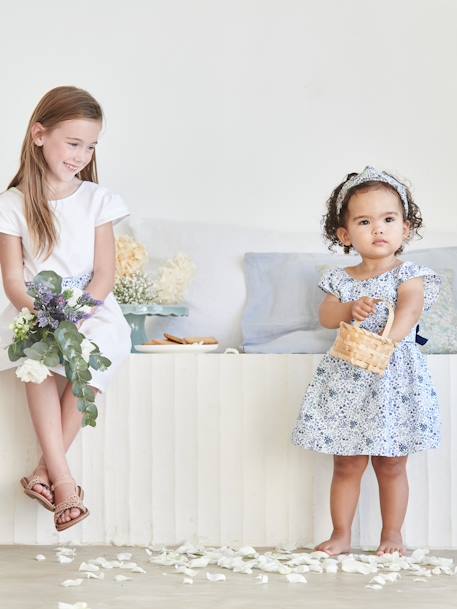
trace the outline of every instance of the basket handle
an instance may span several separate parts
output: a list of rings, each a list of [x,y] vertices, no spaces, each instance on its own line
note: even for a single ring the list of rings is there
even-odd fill
[[[387,321],[384,329],[381,335],[384,338],[388,336],[392,327],[394,320],[395,315],[393,307],[391,303],[382,299],[375,299],[378,304],[384,304],[387,308],[389,312]],[[358,328],[362,322],[356,320],[353,324]]]

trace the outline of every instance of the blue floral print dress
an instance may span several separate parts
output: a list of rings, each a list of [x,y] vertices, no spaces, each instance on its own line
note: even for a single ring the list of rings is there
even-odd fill
[[[425,358],[416,344],[416,329],[412,328],[410,333],[397,347],[383,376],[365,370],[332,356],[328,353],[324,355],[306,392],[292,436],[293,443],[307,449],[337,455],[359,455],[402,456],[422,450],[439,447],[440,437],[440,421],[437,395],[432,383]],[[323,274],[319,286],[324,291],[335,296],[343,303],[353,301],[365,296],[387,300],[396,306],[399,285],[415,277],[424,277],[424,310],[429,310],[439,295],[440,278],[433,270],[410,262],[404,262],[392,270],[367,280],[354,279],[342,268],[330,269]],[[386,324],[388,313],[386,306],[378,304],[375,314],[365,320],[360,327],[376,333],[381,332]]]

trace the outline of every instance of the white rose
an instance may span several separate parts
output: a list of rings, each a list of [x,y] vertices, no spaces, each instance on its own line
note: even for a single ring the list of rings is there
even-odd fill
[[[76,306],[78,299],[82,296],[83,292],[80,288],[74,287],[70,289],[73,291],[71,296],[68,300],[68,304],[73,307]]]
[[[47,377],[52,375],[48,368],[42,363],[36,360],[26,359],[23,364],[16,369],[16,376],[24,382],[42,383]]]
[[[22,318],[27,321],[33,320],[35,316],[27,307],[23,307],[21,310]]]
[[[83,359],[87,362],[89,362],[90,353],[95,349],[95,347],[86,337],[81,343],[81,347],[82,355]]]

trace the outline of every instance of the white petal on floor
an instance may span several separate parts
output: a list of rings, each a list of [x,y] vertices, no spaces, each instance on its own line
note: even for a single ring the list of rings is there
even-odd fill
[[[207,572],[206,576],[209,581],[214,582],[224,581],[226,580],[226,576],[224,574],[214,573]]]
[[[205,567],[209,564],[210,560],[207,556],[204,556],[190,560],[189,565],[190,568],[196,568]]]
[[[297,573],[299,573],[304,574],[302,573],[307,573],[310,571],[310,567],[307,565],[300,565],[298,566],[293,568],[292,571],[292,572]]]
[[[131,570],[137,567],[138,566],[136,562],[129,561],[127,562],[123,562],[121,563],[119,568],[127,570]]]
[[[63,555],[70,556],[74,556],[76,555],[76,551],[74,548],[60,547],[56,549],[56,553]]]
[[[118,561],[128,561],[131,559],[132,555],[132,553],[119,553],[116,558],[117,558]]]
[[[377,570],[377,568],[352,558],[346,558],[348,559],[343,559],[341,564],[341,568],[343,572],[352,573],[368,574],[373,572]]]
[[[189,577],[194,577],[197,575],[197,571],[193,570],[189,568],[184,565],[175,565],[175,568],[178,573],[182,573]]]
[[[303,575],[294,573],[289,573],[291,574],[286,575],[287,581],[290,583],[307,583],[306,579]]]
[[[122,582],[132,580],[132,578],[130,577],[125,576],[121,574],[114,576],[114,580],[117,582]]]
[[[387,581],[392,583],[393,582],[397,581],[401,577],[399,573],[397,572],[392,572],[390,573],[385,573],[383,574],[383,578]]]
[[[183,584],[193,584],[193,579],[190,577],[184,577],[183,580]]]
[[[61,585],[65,587],[73,587],[81,585],[81,584],[83,581],[82,577],[77,579],[69,579],[64,581]]]
[[[64,554],[58,554],[57,557],[58,562],[62,564],[68,564],[73,562],[74,561],[74,557],[72,556],[68,556]]]
[[[58,609],[90,609],[88,606],[86,602],[78,602],[74,604],[70,604],[65,602],[59,602],[58,605]]]
[[[426,582],[430,581],[426,578],[422,577],[417,577],[413,579],[413,581],[418,582]]]
[[[258,554],[254,548],[250,546],[243,546],[235,553],[239,556],[246,557],[256,557],[259,555]]]
[[[99,566],[95,565],[97,564],[82,562],[79,567],[79,571],[86,571],[95,572],[99,571]]]
[[[425,556],[429,554],[429,549],[423,549],[419,548],[415,550],[414,550],[410,557],[410,561],[413,562],[422,562]]]
[[[35,560],[39,561],[43,561],[47,559],[46,558],[43,554],[38,554],[37,556],[36,554]]]
[[[100,580],[104,579],[104,573],[102,572],[98,573],[90,572],[83,572],[83,575],[88,579],[96,579]]]
[[[382,590],[383,588],[383,586],[379,584],[372,584],[374,585],[369,584],[364,587],[369,588],[375,590]]]
[[[387,580],[383,575],[377,575],[371,579],[369,583],[371,584],[373,583],[377,584],[382,585],[382,586],[386,584]]]
[[[132,569],[131,570],[132,573],[139,573],[144,574],[147,572],[140,566],[138,565]]]

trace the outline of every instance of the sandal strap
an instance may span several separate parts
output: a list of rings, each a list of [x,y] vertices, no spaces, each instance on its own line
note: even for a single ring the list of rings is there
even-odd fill
[[[71,495],[66,499],[58,504],[56,506],[54,514],[54,519],[56,522],[63,512],[69,509],[76,508],[80,510],[83,513],[87,512],[87,508],[83,504],[79,496],[75,494]]]
[[[37,475],[33,475],[29,480],[28,478],[27,486],[27,490],[32,490],[34,486],[38,484],[42,486],[48,490],[51,491],[50,487],[41,477]]]

